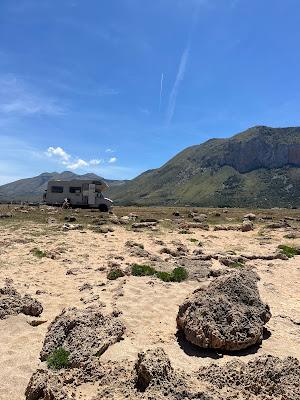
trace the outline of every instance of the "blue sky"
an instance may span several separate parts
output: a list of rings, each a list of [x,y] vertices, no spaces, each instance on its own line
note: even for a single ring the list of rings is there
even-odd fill
[[[300,125],[300,2],[295,0],[60,0],[0,0],[0,184],[46,171],[72,170],[77,173],[94,172],[108,178],[131,178],[145,170],[160,166],[179,151],[190,145],[200,143],[212,137],[226,137],[255,125],[288,126]]]

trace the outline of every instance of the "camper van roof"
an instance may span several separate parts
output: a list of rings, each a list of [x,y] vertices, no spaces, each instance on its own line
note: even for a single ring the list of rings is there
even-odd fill
[[[103,185],[101,184],[106,184],[106,182],[104,181],[92,179],[80,179],[66,180],[62,180],[56,179],[58,180],[50,180],[48,183],[48,184],[53,183],[58,183],[56,182],[69,184],[71,183],[75,183],[76,181],[76,184],[91,183]]]

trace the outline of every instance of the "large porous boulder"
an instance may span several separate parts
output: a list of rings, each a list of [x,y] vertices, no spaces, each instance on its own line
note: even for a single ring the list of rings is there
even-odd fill
[[[44,362],[52,352],[61,346],[70,353],[69,358],[69,362],[71,367],[79,366],[83,362],[89,359],[93,356],[99,356],[105,352],[109,346],[119,341],[122,337],[125,330],[125,327],[115,314],[104,315],[99,307],[89,307],[85,309],[71,308],[64,309],[61,314],[57,316],[50,326],[46,335],[40,357]]]
[[[144,391],[149,385],[153,380],[162,381],[168,379],[171,375],[173,371],[170,361],[166,354],[162,348],[156,348],[138,354],[138,359],[136,363],[135,367],[137,374],[137,386],[140,390]]]
[[[193,216],[193,220],[196,222],[203,222],[207,220],[207,215],[205,214],[198,214]]]
[[[38,369],[32,376],[29,382],[25,391],[25,396],[26,400],[70,400],[73,398],[68,395],[64,387],[65,385],[65,379],[61,376],[52,372],[46,371],[48,370]]]
[[[137,363],[124,359],[120,361],[110,361],[104,362],[96,358],[85,363],[80,368],[62,369],[58,371],[49,370],[37,370],[31,378],[26,390],[26,400],[72,400],[84,398],[91,400],[125,399],[136,400],[173,400],[177,399],[196,400],[212,400],[216,398],[205,394],[195,383],[191,384],[190,379],[183,371],[176,371],[172,369],[170,362],[163,350],[159,348],[150,350],[140,354]]]
[[[9,316],[14,315],[21,313],[32,316],[37,317],[42,313],[43,309],[41,303],[30,296],[31,295],[26,294],[23,296],[16,291],[11,285],[0,288],[0,319],[3,319]]]
[[[300,400],[300,364],[296,358],[289,357],[282,359],[268,355],[263,355],[246,362],[239,360],[230,361],[224,364],[214,363],[202,367],[198,370],[188,374],[181,370],[175,369],[169,369],[170,363],[164,352],[158,349],[144,352],[134,367],[129,360],[102,362],[96,359],[85,364],[82,368],[66,369],[58,371],[38,369],[32,376],[25,392],[26,400],[73,400],[83,398],[97,400],[119,399],[142,400],[238,400]],[[138,376],[146,379],[147,386],[143,388],[137,385]]]
[[[262,355],[246,363],[240,360],[231,361],[223,365],[219,365],[215,363],[200,368],[197,374],[197,380],[204,382],[208,382],[217,392],[229,394],[223,399],[255,399],[266,400],[277,399],[286,400],[291,399],[296,400],[300,400],[300,364],[298,359],[291,357],[287,357],[282,359],[269,355]],[[216,396],[215,398],[224,398]]]
[[[178,329],[183,331],[187,340],[196,345],[202,348],[211,348],[229,351],[240,350],[261,342],[263,338],[263,326],[271,317],[269,306],[263,303],[260,298],[257,286],[258,276],[253,270],[244,270],[242,271],[237,271],[218,277],[206,288],[197,289],[179,308],[177,319],[177,323]]]
[[[246,232],[251,231],[255,228],[254,227],[253,223],[249,220],[245,219],[240,227],[240,229],[242,232]]]
[[[253,213],[249,213],[243,216],[244,220],[248,220],[253,221],[256,219],[256,215]]]

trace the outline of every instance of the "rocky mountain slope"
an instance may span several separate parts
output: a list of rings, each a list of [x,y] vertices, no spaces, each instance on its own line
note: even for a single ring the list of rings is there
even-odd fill
[[[178,154],[160,168],[147,171],[130,181],[107,181],[110,186],[107,195],[114,200],[115,204],[128,205],[182,205],[222,207],[226,206],[239,207],[300,207],[300,127],[280,128],[272,128],[264,126],[258,126],[249,129],[228,139],[211,139],[202,144],[189,147]],[[22,180],[0,186],[0,201],[22,200],[39,201],[50,179],[71,179],[100,178],[93,174],[77,175],[71,172],[64,172],[60,174],[56,173],[44,173],[36,177]]]
[[[228,139],[212,139],[202,144],[189,147],[181,152],[160,168],[148,171],[122,186],[110,189],[110,196],[120,204],[141,204],[150,205],[167,204],[212,206],[287,207],[300,207],[300,128],[272,128],[258,125]]]
[[[83,179],[104,179],[92,173],[82,175],[78,175],[70,171],[66,171],[61,173],[54,172],[50,173],[46,172],[34,177],[20,180],[0,186],[0,202],[9,201],[41,201],[44,191],[47,187],[48,180],[58,179],[62,180]],[[123,184],[125,181],[106,180],[110,186],[118,185],[119,184]]]

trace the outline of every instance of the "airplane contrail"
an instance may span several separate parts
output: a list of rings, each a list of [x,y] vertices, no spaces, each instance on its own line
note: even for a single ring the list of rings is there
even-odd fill
[[[161,78],[160,89],[160,93],[159,108],[159,112],[161,108],[162,98],[163,86],[164,74],[162,72]]]
[[[178,70],[174,84],[169,98],[169,102],[166,117],[166,122],[168,126],[172,121],[176,105],[177,96],[179,88],[181,82],[184,78],[186,67],[190,51],[190,44],[188,43],[182,54]]]
[[[187,64],[190,53],[191,44],[192,40],[192,37],[195,32],[196,28],[201,5],[206,3],[206,0],[198,0],[195,3],[195,7],[188,36],[187,43],[181,57],[177,73],[174,84],[171,91],[169,98],[168,106],[166,114],[166,124],[169,125],[172,121],[174,114],[176,106],[177,97],[180,85],[184,78]]]

